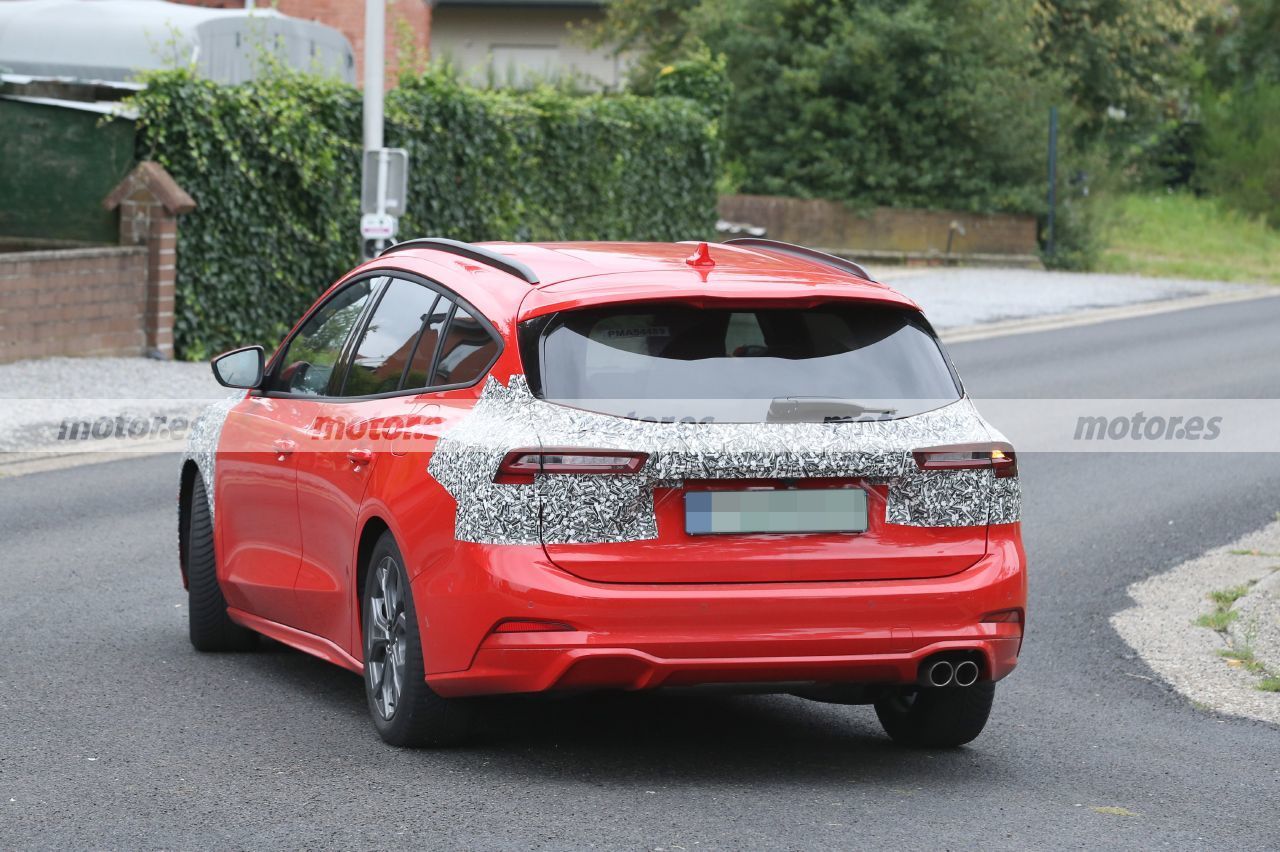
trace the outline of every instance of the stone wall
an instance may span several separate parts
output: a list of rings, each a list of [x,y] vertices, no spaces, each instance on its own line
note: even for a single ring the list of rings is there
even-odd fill
[[[877,208],[860,214],[837,202],[754,195],[722,196],[718,205],[721,218],[733,223],[766,228],[768,238],[840,253],[850,253],[873,257],[903,255],[902,259],[954,256],[1003,255],[1034,258],[1038,253],[1036,218],[1030,215],[986,214],[911,209]]]

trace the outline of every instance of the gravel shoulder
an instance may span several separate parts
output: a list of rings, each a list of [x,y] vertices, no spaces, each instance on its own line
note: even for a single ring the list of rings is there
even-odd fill
[[[1115,614],[1110,621],[1120,635],[1160,677],[1193,702],[1223,713],[1280,724],[1280,693],[1258,688],[1266,674],[1280,675],[1280,519],[1264,528],[1182,564],[1169,571],[1131,585],[1128,590],[1136,605]]]
[[[14,471],[9,465],[31,461],[36,454],[67,454],[172,451],[173,441],[166,427],[183,422],[191,423],[209,402],[225,397],[229,392],[215,381],[208,364],[140,358],[73,358],[59,357],[0,365],[0,470]]]
[[[874,270],[882,281],[920,304],[936,328],[945,329],[1024,319],[1062,315],[1098,309],[1208,295],[1268,291],[1274,288],[1209,281],[1152,278],[1137,276],[1059,272],[1019,269],[951,268],[925,269],[900,268]]]

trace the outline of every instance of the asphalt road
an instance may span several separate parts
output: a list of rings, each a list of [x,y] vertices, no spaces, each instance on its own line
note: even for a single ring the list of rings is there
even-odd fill
[[[0,480],[0,847],[286,847],[645,848],[974,847],[1276,848],[1280,787],[1280,729],[1199,711],[1158,682],[1107,625],[1130,583],[1263,525],[1280,509],[1280,458],[1173,455],[1024,455],[1025,535],[1033,570],[1029,633],[1021,668],[1000,687],[989,728],[972,746],[949,752],[902,751],[882,736],[870,708],[825,706],[790,697],[627,696],[510,703],[491,711],[485,745],[441,753],[402,751],[383,746],[368,720],[359,678],[278,646],[249,655],[198,655],[186,643],[184,600],[175,562],[175,459],[159,457]],[[975,396],[1275,397],[1280,389],[1280,298],[959,345],[953,353]]]

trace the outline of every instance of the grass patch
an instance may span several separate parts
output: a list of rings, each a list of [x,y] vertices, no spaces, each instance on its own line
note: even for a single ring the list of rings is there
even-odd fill
[[[1228,608],[1237,600],[1245,595],[1252,584],[1247,583],[1220,590],[1214,591],[1209,594],[1209,598],[1221,608]]]
[[[1257,690],[1271,692],[1280,692],[1280,676],[1271,673],[1256,657],[1252,649],[1246,645],[1218,650],[1219,656],[1227,660],[1229,664],[1242,669],[1260,678],[1256,685]]]
[[[1233,549],[1228,552],[1232,555],[1254,556],[1271,557],[1280,557],[1280,553],[1275,553],[1266,551],[1245,549]]]
[[[1208,628],[1220,632],[1225,632],[1238,615],[1234,612],[1229,610],[1223,610],[1219,609],[1210,613],[1199,616],[1194,623],[1198,626]]]
[[[1222,649],[1217,653],[1222,657],[1228,660],[1238,662],[1240,667],[1254,674],[1262,674],[1266,671],[1262,663],[1257,660],[1251,648],[1245,647]]]
[[[1231,623],[1236,619],[1237,615],[1231,608],[1235,601],[1244,596],[1253,584],[1252,582],[1210,592],[1207,597],[1214,603],[1214,610],[1197,618],[1195,622],[1197,626],[1208,628],[1220,632],[1226,632]]]
[[[1251,219],[1212,200],[1185,193],[1120,195],[1098,201],[1103,220],[1107,223],[1107,246],[1098,263],[1099,271],[1167,277],[1280,284],[1280,231],[1268,227],[1261,219]]]

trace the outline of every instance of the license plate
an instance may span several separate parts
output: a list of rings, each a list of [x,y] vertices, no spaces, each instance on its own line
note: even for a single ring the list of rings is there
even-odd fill
[[[766,490],[740,491],[690,491],[685,494],[686,531],[689,535],[760,533],[799,533],[866,532],[868,524],[867,494],[861,488],[844,489]]]

